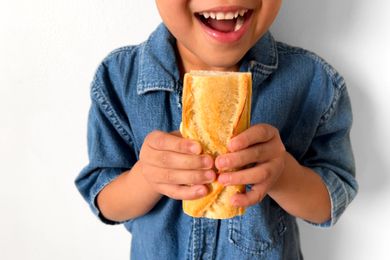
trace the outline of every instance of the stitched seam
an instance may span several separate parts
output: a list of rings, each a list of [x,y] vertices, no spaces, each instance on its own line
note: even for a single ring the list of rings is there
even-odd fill
[[[148,40],[141,45],[140,46],[140,61],[138,67],[139,75],[138,73],[137,88],[137,93],[139,94],[143,94],[150,91],[163,90],[172,91],[175,89],[172,85],[172,81],[164,80],[152,83],[148,83],[143,80],[145,77],[145,72],[142,68],[144,64],[143,63],[145,53],[145,49],[146,49],[149,43],[153,39],[154,35],[152,35]]]
[[[278,225],[273,231],[272,238],[272,242],[258,241],[259,249],[255,248],[251,248],[242,243],[236,241],[244,241],[247,245],[247,238],[240,234],[241,233],[234,228],[234,220],[229,221],[229,241],[243,251],[243,252],[255,255],[264,255],[273,248],[274,248],[275,244],[279,242],[285,232],[287,228],[285,223],[283,214],[281,214],[278,219]],[[236,239],[232,238],[235,237]]]
[[[279,58],[277,44],[275,40],[274,41],[271,35],[270,38],[271,36],[270,42],[272,50],[270,52],[272,55],[272,59],[271,63],[274,65],[267,65],[260,63],[256,61],[252,61],[250,65],[251,69],[252,67],[253,72],[257,72],[262,74],[266,76],[268,76],[273,73],[273,72],[278,66],[279,62]]]
[[[335,110],[335,108],[343,93],[346,88],[344,83],[344,85],[339,88],[335,88],[335,93],[334,93],[332,101],[330,105],[323,115],[322,116],[319,123],[319,127],[321,127],[331,116],[331,115]]]
[[[106,116],[120,135],[125,141],[132,146],[133,142],[131,136],[132,133],[128,133],[122,125],[120,121],[119,117],[108,101],[108,99],[101,90],[101,86],[103,85],[98,78],[98,75],[100,75],[103,68],[103,64],[110,61],[114,56],[121,54],[132,55],[133,53],[138,51],[138,49],[142,47],[144,43],[139,44],[141,45],[131,45],[120,47],[112,51],[106,56],[97,70],[94,77],[91,90],[92,94],[92,98],[100,105],[100,107]],[[131,131],[131,126],[129,130]]]
[[[122,224],[126,222],[127,221],[113,221],[106,218],[103,215],[97,204],[96,200],[99,192],[106,186],[114,180],[118,176],[112,176],[108,175],[111,177],[105,179],[105,181],[92,189],[90,194],[91,198],[93,198],[92,202],[93,206],[93,211],[95,211],[98,216],[104,223],[112,225]],[[100,169],[95,173],[100,175],[102,171],[102,169]]]
[[[103,59],[102,64],[103,64],[111,59],[115,56],[122,53],[131,55],[135,52],[137,52],[137,50],[141,45],[130,45],[126,46],[120,47],[112,51]]]
[[[323,125],[330,117],[334,111],[336,105],[343,93],[346,89],[346,84],[343,77],[328,63],[323,59],[314,53],[298,47],[293,47],[288,45],[284,43],[278,42],[278,48],[280,54],[291,55],[298,55],[303,56],[309,58],[317,64],[319,64],[325,71],[328,77],[331,81],[333,85],[335,91],[331,101],[328,107],[323,114],[320,119],[319,126]]]
[[[305,57],[309,58],[318,64],[320,64],[322,68],[326,71],[327,75],[332,81],[336,89],[337,88],[343,88],[343,85],[345,85],[344,79],[340,75],[330,64],[316,54],[307,50],[297,47],[293,47],[281,42],[277,42],[278,53],[288,55],[301,55]]]
[[[173,86],[172,81],[161,81],[150,83],[146,83],[143,81],[141,81],[137,82],[143,86],[137,90],[141,93],[146,92],[152,90],[166,90],[173,91],[175,90],[175,86]]]
[[[334,191],[336,196],[335,195],[336,199],[335,199],[337,203],[335,203],[336,207],[335,210],[335,214],[336,215],[332,216],[332,224],[334,225],[337,220],[340,216],[341,215],[340,212],[342,212],[346,209],[346,205],[349,205],[348,191],[346,190],[345,183],[341,182],[341,187],[343,190],[343,192],[341,194],[340,192],[336,190]],[[339,182],[339,180],[336,176],[335,182]],[[345,201],[346,202],[342,203],[344,199]],[[341,195],[340,197],[336,195]]]
[[[141,93],[142,92],[142,88],[139,87],[144,77],[142,68],[144,61],[145,50],[146,46],[149,41],[149,40],[145,43],[147,44],[143,44],[141,48],[140,46],[140,61],[138,63],[138,71],[137,88],[137,93]]]
[[[94,99],[100,106],[102,110],[106,116],[120,135],[128,144],[132,145],[131,136],[124,128],[121,123],[119,117],[108,101],[107,97],[99,90],[101,90],[100,85],[97,79],[95,79],[94,83],[91,90],[92,92],[92,96]]]

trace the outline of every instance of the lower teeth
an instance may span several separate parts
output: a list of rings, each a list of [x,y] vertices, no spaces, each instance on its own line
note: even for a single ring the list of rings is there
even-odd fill
[[[244,22],[244,18],[242,17],[238,17],[236,23],[234,30],[235,31],[237,31],[243,26]]]

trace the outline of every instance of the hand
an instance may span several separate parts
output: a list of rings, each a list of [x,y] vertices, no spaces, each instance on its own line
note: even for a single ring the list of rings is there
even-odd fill
[[[216,173],[212,170],[214,163],[213,158],[209,155],[201,155],[202,150],[201,145],[197,142],[182,138],[179,132],[171,133],[166,133],[159,131],[154,131],[146,137],[140,152],[140,157],[139,162],[142,174],[156,192],[178,200],[187,200],[199,198],[205,196],[208,191],[206,184],[213,182],[216,178]]]
[[[231,169],[243,169],[232,172],[221,173],[218,178],[218,182],[225,185],[242,185],[252,184],[251,190],[247,193],[234,195],[231,199],[231,203],[235,206],[240,206],[244,207],[256,204],[261,201],[272,188],[284,170],[286,154],[285,148],[281,140],[278,130],[270,125],[264,124],[258,124],[250,128],[230,140],[228,147],[230,153],[216,157],[216,166],[219,171]]]

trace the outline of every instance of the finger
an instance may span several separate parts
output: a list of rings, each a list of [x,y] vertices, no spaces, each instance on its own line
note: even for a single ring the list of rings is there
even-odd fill
[[[204,184],[213,182],[216,178],[216,173],[212,170],[203,171],[199,170],[190,170],[182,171],[184,170],[167,169],[163,169],[149,165],[143,167],[143,172],[148,181],[153,183],[160,184],[184,184],[188,185],[197,184]]]
[[[200,198],[208,194],[208,188],[204,185],[195,185],[191,186],[181,185],[171,185],[165,184],[163,185],[158,185],[157,189],[160,193],[169,197],[173,199],[180,200],[191,200]]]
[[[178,169],[188,170],[195,169],[210,169],[214,166],[214,161],[211,156],[206,154],[202,155],[195,155],[179,153],[170,151],[165,151],[149,149],[152,151],[144,151],[147,156],[142,156],[141,159],[142,161],[157,167],[165,168]]]
[[[244,149],[248,147],[257,143],[259,143],[266,142],[270,140],[277,134],[278,134],[278,130],[272,126],[267,124],[259,124],[251,127],[246,130],[233,138],[232,138],[228,144],[228,149],[232,152]]]
[[[266,195],[266,189],[263,185],[259,184],[255,185],[253,185],[250,191],[246,193],[239,194],[235,194],[231,199],[231,203],[233,206],[240,207],[246,207],[254,205],[258,203],[263,200],[263,199]]]
[[[175,136],[183,138],[183,137],[180,132],[181,131],[174,131],[169,133]]]
[[[155,131],[147,135],[145,141],[149,147],[156,150],[169,151],[174,151],[179,153],[194,154],[200,154],[202,150],[201,146],[198,142],[180,137],[175,135],[159,131]]]
[[[267,181],[272,175],[274,170],[273,165],[268,163],[264,164],[258,164],[254,167],[241,170],[233,172],[228,172],[219,174],[217,181],[223,185],[227,186],[228,185],[241,185],[252,184],[263,183]]]
[[[217,157],[215,162],[217,169],[221,170],[221,171],[230,169],[241,168],[253,163],[261,163],[270,160],[275,157],[279,154],[281,150],[277,144],[277,140],[276,139],[269,142],[257,144],[248,148],[234,152],[221,155]]]

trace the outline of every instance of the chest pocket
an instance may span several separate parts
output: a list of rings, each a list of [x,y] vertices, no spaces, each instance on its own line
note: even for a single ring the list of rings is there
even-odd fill
[[[276,247],[281,246],[283,236],[286,230],[284,218],[285,213],[273,200],[267,197],[261,203],[248,208],[243,216],[237,217],[229,220],[229,241],[235,246],[245,253],[259,256],[263,256]]]

